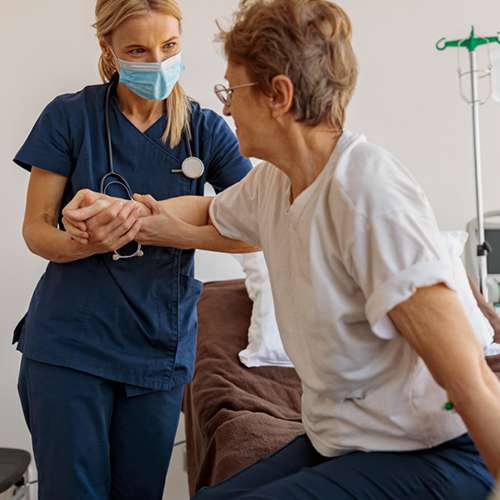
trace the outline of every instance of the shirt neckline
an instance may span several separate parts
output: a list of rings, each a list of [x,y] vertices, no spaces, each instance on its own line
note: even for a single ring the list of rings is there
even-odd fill
[[[332,169],[336,167],[338,160],[349,144],[354,136],[351,132],[343,131],[324,167],[315,180],[290,203],[291,191],[291,183],[289,177],[284,174],[285,178],[285,190],[284,209],[285,215],[297,220],[300,216],[300,215],[318,187],[322,185],[322,181]]]
[[[113,104],[116,110],[120,117],[124,120],[139,134],[143,136],[147,136],[154,129],[158,126],[158,124],[164,121],[167,115],[164,113],[144,131],[142,131],[133,123],[127,117],[120,108],[117,96],[115,93],[112,97]]]

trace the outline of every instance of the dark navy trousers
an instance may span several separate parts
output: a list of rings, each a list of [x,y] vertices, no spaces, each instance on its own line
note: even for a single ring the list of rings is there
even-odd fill
[[[148,392],[138,390],[134,393],[121,384],[75,370],[41,363],[23,357],[19,380],[19,392],[26,420],[32,435],[33,446],[39,481],[39,500],[161,500],[179,418],[183,391],[182,386],[169,391]]]
[[[469,436],[465,435],[431,449],[411,452],[355,452],[340,457],[326,458],[317,453],[308,438],[303,434],[283,448],[216,486],[201,489],[192,500],[397,500],[481,500],[487,497],[493,485],[493,481]]]

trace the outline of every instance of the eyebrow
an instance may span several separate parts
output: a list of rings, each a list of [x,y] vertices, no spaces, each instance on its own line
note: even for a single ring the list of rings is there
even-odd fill
[[[163,43],[163,44],[168,43],[172,41],[176,40],[180,38],[180,36],[176,35],[174,35],[164,42]]]
[[[145,47],[141,44],[137,43],[133,43],[126,46],[125,49],[137,48],[140,47],[140,48]],[[176,35],[161,43],[163,44],[162,45],[166,44],[175,40],[181,39],[179,38],[181,37]]]

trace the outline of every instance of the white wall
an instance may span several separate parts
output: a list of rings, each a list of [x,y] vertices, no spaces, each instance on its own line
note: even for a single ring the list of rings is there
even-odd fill
[[[493,35],[500,27],[500,3],[489,0],[380,0],[373,2],[362,0],[340,0],[354,22],[354,41],[361,65],[360,83],[350,110],[349,127],[366,133],[371,140],[381,144],[395,153],[408,165],[429,196],[443,229],[463,228],[467,220],[474,216],[474,198],[470,112],[458,96],[455,51],[439,53],[433,47],[440,36],[461,37],[467,34],[471,23],[475,23],[480,34]],[[22,2],[3,2],[0,21],[0,44],[3,48],[0,75],[0,157],[4,168],[0,192],[1,236],[0,289],[0,446],[29,446],[29,440],[21,414],[15,389],[19,357],[10,344],[11,332],[26,308],[33,288],[44,267],[44,262],[28,253],[20,235],[27,175],[11,163],[11,159],[26,136],[44,105],[59,93],[75,91],[98,80],[96,65],[98,50],[92,27],[94,2],[87,0],[29,0]],[[187,70],[184,76],[184,83],[190,94],[206,105],[220,111],[220,107],[212,92],[213,85],[223,79],[225,63],[212,42],[215,31],[214,19],[228,16],[237,5],[237,0],[180,0],[186,17],[184,51]],[[500,166],[500,142],[496,136],[500,128],[500,106],[490,103],[482,109],[482,120],[486,209],[499,208],[498,185]],[[198,258],[198,276],[204,280],[240,276],[238,265],[231,257],[202,253]]]
[[[440,37],[465,38],[469,33],[471,24],[475,23],[478,34],[485,36],[493,35],[500,30],[500,3],[487,0],[468,1],[464,0],[418,0],[364,2],[360,0],[342,0],[338,2],[350,12],[354,25],[354,41],[361,64],[360,83],[351,107],[350,123],[353,128],[363,130],[372,141],[380,143],[392,151],[408,165],[428,195],[443,229],[462,229],[467,221],[475,215],[473,175],[472,130],[470,109],[458,95],[457,58],[455,48],[439,53],[433,46]],[[500,104],[491,101],[481,109],[484,168],[485,210],[500,208],[498,185],[500,178]],[[463,52],[463,64],[468,66],[467,54]],[[483,62],[485,52],[480,52]]]

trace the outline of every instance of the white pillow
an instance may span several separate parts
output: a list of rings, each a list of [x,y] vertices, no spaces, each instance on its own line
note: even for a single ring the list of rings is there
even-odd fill
[[[234,255],[242,265],[246,278],[245,282],[248,294],[253,303],[253,307],[248,337],[248,347],[239,353],[240,361],[248,367],[267,366],[293,366],[284,349],[280,336],[274,312],[274,306],[267,266],[262,252]],[[494,335],[493,329],[478,307],[472,292],[461,257],[468,235],[462,231],[441,232],[442,243],[452,262],[457,293],[480,344],[485,348],[492,343]]]
[[[262,252],[234,255],[242,266],[246,277],[245,282],[248,295],[253,302],[251,321],[248,333],[248,347],[239,353],[240,361],[248,367],[271,366],[291,367],[293,366],[284,349],[276,321],[273,300],[267,266]]]

